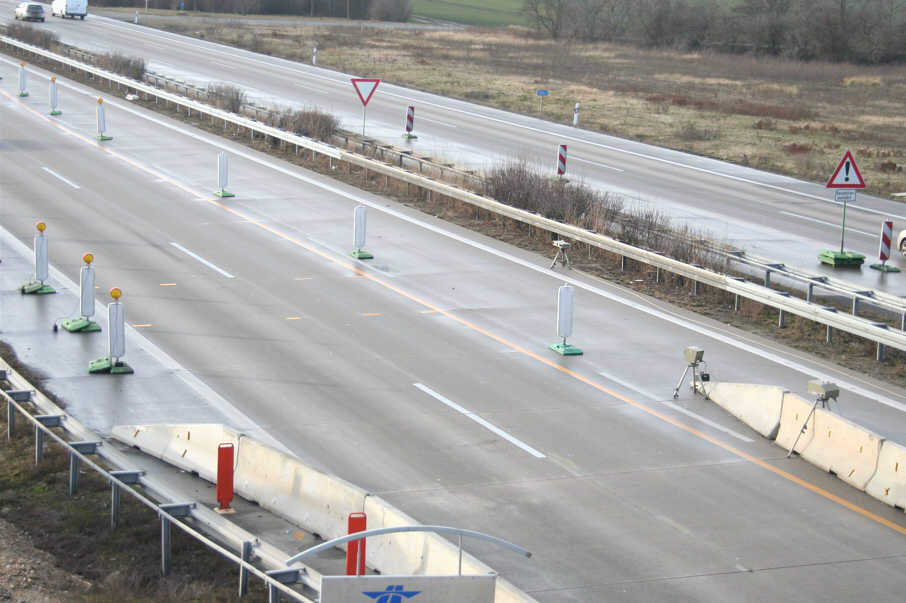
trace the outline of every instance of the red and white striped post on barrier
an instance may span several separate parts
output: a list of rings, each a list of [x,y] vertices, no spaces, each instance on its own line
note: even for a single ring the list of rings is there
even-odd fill
[[[221,443],[218,447],[218,458],[217,473],[216,496],[220,506],[214,510],[218,513],[223,514],[235,513],[235,509],[231,508],[230,504],[234,496],[234,443]]]
[[[567,149],[567,145],[563,145],[559,145],[558,152],[557,171],[557,175],[558,179],[564,179],[566,171]]]
[[[417,138],[413,131],[414,129],[414,106],[408,106],[406,121],[405,132],[402,136],[408,140]]]
[[[365,547],[366,539],[362,539],[348,542],[346,554],[346,575],[365,575]],[[348,515],[348,534],[364,531],[367,529],[367,517],[365,513],[354,512]]]
[[[877,264],[871,265],[871,268],[885,272],[899,272],[900,270],[893,266],[887,266],[886,262],[890,257],[890,252],[892,236],[892,221],[889,220],[882,222],[882,226],[880,239],[879,258],[882,264]]]

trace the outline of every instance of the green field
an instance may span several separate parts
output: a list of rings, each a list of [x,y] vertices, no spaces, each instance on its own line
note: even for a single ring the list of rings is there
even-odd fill
[[[411,0],[413,17],[450,21],[469,25],[491,27],[513,25],[526,25],[527,21],[522,13],[523,0],[493,0],[482,2],[475,0],[454,1],[448,0]]]

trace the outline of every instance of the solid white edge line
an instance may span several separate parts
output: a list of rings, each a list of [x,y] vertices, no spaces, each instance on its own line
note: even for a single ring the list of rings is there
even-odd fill
[[[295,179],[350,200],[474,248],[496,256],[509,262],[548,276],[561,284],[566,283],[591,293],[743,351],[799,372],[811,379],[821,379],[835,382],[846,390],[906,413],[906,404],[867,389],[848,380],[840,372],[834,375],[808,367],[796,361],[740,341],[727,335],[662,310],[657,309],[560,273],[476,241],[467,238],[410,216],[367,198],[278,165],[244,151],[237,145],[198,134],[169,122],[145,114],[127,105],[123,105],[110,101],[110,105],[131,114],[219,149],[228,150],[234,155],[264,166]],[[94,92],[84,90],[75,85],[57,80],[59,84],[85,96],[94,97]],[[36,75],[50,79],[42,73],[34,71]],[[1,56],[0,61],[15,65]]]
[[[752,443],[754,440],[740,434],[704,417],[686,409],[670,401],[661,401],[662,404],[676,411],[705,424],[728,435],[748,443]]]
[[[80,189],[81,187],[73,182],[64,177],[56,172],[43,165],[41,169],[55,177],[65,183],[76,189]]]
[[[701,422],[715,429],[747,443],[752,443],[754,440],[719,424],[698,414],[688,410],[672,402],[654,394],[631,383],[615,376],[604,371],[598,371],[598,374],[626,388],[634,391],[650,399],[651,401],[658,402],[676,411]]]
[[[781,211],[778,213],[819,224],[836,228],[840,225],[829,222],[807,216],[785,211]],[[849,227],[846,227],[847,231],[863,235],[872,238],[876,238],[877,235]]]
[[[212,263],[175,242],[171,242],[170,245],[196,260],[228,278],[235,278],[235,276],[229,273]]]
[[[463,407],[426,386],[420,383],[412,383],[416,388],[477,423],[509,442],[513,444],[536,458],[542,459],[546,458],[546,455],[492,424],[471,411]]]
[[[573,160],[578,161],[584,163],[590,164],[618,172],[625,172],[624,169],[619,168],[595,161],[573,156],[569,156],[567,160]]]
[[[146,352],[167,370],[179,378],[213,408],[220,412],[234,429],[247,432],[254,431],[254,435],[266,443],[293,457],[297,456],[286,446],[198,377],[180,364],[171,356],[143,335],[128,322],[125,326],[130,342],[129,346]],[[0,242],[26,262],[33,254],[33,250],[0,225]],[[49,265],[50,277],[61,285],[63,289],[72,292],[77,298],[79,286],[54,265]],[[95,313],[102,317],[106,316],[106,306],[99,300],[95,298]]]

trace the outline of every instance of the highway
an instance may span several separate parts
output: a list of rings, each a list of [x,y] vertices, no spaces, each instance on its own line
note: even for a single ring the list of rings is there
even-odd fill
[[[677,220],[711,232],[713,236],[774,260],[842,277],[865,287],[906,296],[906,279],[867,268],[877,254],[881,220],[891,218],[896,231],[906,226],[906,207],[898,202],[861,195],[847,212],[847,248],[865,254],[868,260],[862,270],[835,270],[821,265],[816,258],[819,250],[839,248],[841,212],[831,193],[821,185],[604,135],[382,83],[367,108],[367,135],[400,145],[406,106],[415,104],[417,140],[408,143],[415,151],[483,171],[504,160],[522,158],[553,170],[557,144],[569,145],[568,175],[598,188],[624,194],[630,205],[654,206]],[[56,32],[62,41],[91,50],[112,50],[145,57],[151,70],[201,85],[224,80],[246,89],[255,101],[286,106],[316,106],[339,117],[344,128],[360,132],[363,112],[347,75],[181,36],[90,14],[84,23],[51,19],[41,26]],[[13,2],[1,0],[0,20],[11,18]],[[906,259],[894,252],[890,263],[906,269]]]
[[[841,410],[847,417],[906,443],[906,395],[693,315],[682,313],[585,275],[550,272],[544,259],[457,227],[113,99],[106,101],[109,142],[94,141],[95,92],[61,79],[61,117],[47,118],[46,80],[34,74],[31,96],[21,100],[14,94],[15,62],[0,56],[0,214],[5,230],[29,244],[38,218],[47,220],[52,263],[76,281],[82,253],[95,252],[99,291],[121,286],[128,323],[294,453],[386,498],[421,521],[484,531],[512,540],[536,553],[530,562],[477,543],[467,548],[540,601],[900,600],[906,584],[903,549],[906,517],[774,446],[710,403],[684,393],[675,404],[670,393],[683,368],[682,348],[692,343],[704,347],[714,379],[779,384],[804,394],[807,380],[820,375],[842,385]],[[46,384],[87,415],[89,426],[107,433],[113,423],[129,423],[152,401],[123,398],[112,408],[98,408],[82,384],[84,368],[73,362],[54,368],[68,376]],[[575,343],[586,355],[564,359],[553,353],[556,288],[566,280],[577,288]],[[369,206],[368,263],[350,259],[353,207]],[[232,156],[231,200],[214,197],[216,153],[225,148]],[[203,421],[197,408],[166,407],[168,421]],[[29,333],[3,323],[4,336],[29,349]],[[25,356],[41,364],[34,349]]]

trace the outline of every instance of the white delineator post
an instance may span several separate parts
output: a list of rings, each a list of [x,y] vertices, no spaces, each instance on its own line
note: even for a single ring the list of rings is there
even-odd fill
[[[369,252],[363,249],[366,239],[367,213],[367,207],[360,205],[354,209],[354,249],[351,253],[352,257],[359,259],[372,259],[373,255]]]
[[[25,294],[46,294],[55,293],[54,289],[44,282],[48,280],[49,270],[48,237],[45,235],[46,225],[44,221],[38,221],[35,225],[37,232],[33,240],[34,258],[34,279],[20,286],[20,291]]]
[[[121,288],[113,287],[109,292],[114,301],[108,304],[108,351],[107,356],[89,362],[89,373],[132,374],[134,370],[121,359],[125,356],[125,316],[123,304],[119,300],[122,294]]]
[[[229,157],[226,152],[222,151],[218,154],[218,189],[214,194],[220,197],[234,197],[235,195],[226,190],[229,182]]]
[[[51,77],[49,87],[49,101],[50,109],[49,114],[53,116],[59,115],[62,113],[58,109],[58,94],[57,90],[56,77]]]
[[[558,335],[563,341],[548,346],[554,351],[564,356],[573,355],[580,355],[583,353],[581,349],[577,348],[566,342],[567,337],[571,336],[573,331],[574,301],[574,288],[569,285],[563,285],[558,288],[557,307],[557,325]]]
[[[106,127],[105,109],[102,98],[97,98],[97,127],[98,133],[96,138],[101,141],[112,140],[112,137],[105,135]]]
[[[562,179],[565,175],[566,171],[567,149],[567,145],[559,145],[558,151],[557,166],[557,177]]]
[[[574,115],[572,123],[573,126],[576,127],[578,126],[579,118],[580,104],[578,101],[575,105],[574,111]]]
[[[27,84],[26,79],[25,62],[20,62],[18,70],[18,96],[23,97],[27,97],[29,94],[26,88]]]
[[[93,254],[87,253],[82,256],[85,264],[81,269],[80,274],[80,316],[86,319],[90,319],[95,314],[95,271],[91,264],[93,260]]]
[[[316,45],[312,50],[312,64],[313,66],[317,66],[318,47],[317,49]]]

